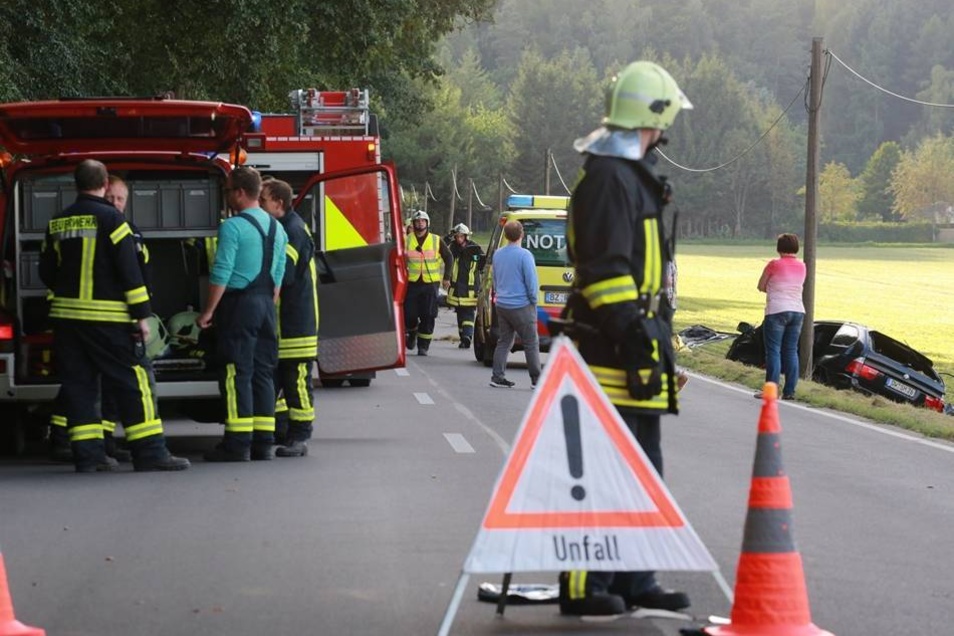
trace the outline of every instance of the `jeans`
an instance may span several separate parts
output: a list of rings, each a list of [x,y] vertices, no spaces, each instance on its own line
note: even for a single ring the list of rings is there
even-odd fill
[[[505,378],[508,355],[514,343],[515,335],[519,335],[522,341],[527,364],[532,383],[535,384],[541,372],[539,349],[539,341],[537,331],[537,317],[535,304],[516,309],[510,309],[497,306],[496,311],[498,322],[498,338],[493,359],[493,378]]]
[[[805,313],[789,311],[766,315],[762,326],[764,343],[766,355],[766,381],[778,384],[781,372],[786,376],[782,396],[794,396],[799,374],[798,344]]]

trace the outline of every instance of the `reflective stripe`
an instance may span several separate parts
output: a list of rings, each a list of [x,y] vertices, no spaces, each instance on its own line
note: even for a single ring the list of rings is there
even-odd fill
[[[132,231],[128,223],[124,221],[112,232],[110,234],[110,239],[113,244],[117,244],[127,236],[132,235]]]
[[[147,246],[143,242],[140,246],[143,259],[143,263],[148,264],[150,261],[150,253]]]
[[[621,369],[589,365],[590,369],[603,389],[612,404],[619,406],[664,411],[668,410],[668,401],[669,397],[668,390],[668,375],[664,371],[661,375],[662,392],[648,400],[636,400],[631,397],[626,386],[626,372]]]
[[[82,249],[79,282],[79,299],[93,299],[94,273],[94,267],[96,247],[96,236],[92,237],[84,237],[82,240]]]
[[[250,417],[243,418],[237,418],[226,421],[225,428],[225,433],[249,433],[253,432],[254,426],[254,418]]]
[[[67,419],[65,416],[53,414],[51,417],[50,423],[52,426],[67,427]]]
[[[146,370],[141,366],[137,365],[132,368],[136,376],[143,409],[143,417],[144,421],[148,421],[156,419],[155,405],[149,376]]]
[[[573,600],[577,600],[585,598],[586,594],[586,587],[587,571],[576,570],[568,572],[568,590],[569,598]]]
[[[604,305],[637,300],[638,295],[635,281],[631,275],[625,275],[599,281],[588,286],[581,291],[589,306],[594,309]]]
[[[48,227],[50,234],[65,234],[77,231],[87,231],[91,230],[95,232],[98,226],[95,215],[83,215],[81,216],[70,216],[53,219],[49,221]]]
[[[155,419],[153,420],[147,420],[141,423],[129,426],[125,426],[125,433],[127,441],[134,441],[163,434],[163,429],[161,420]]]
[[[662,279],[662,260],[659,241],[657,239],[659,230],[657,218],[646,218],[643,223],[645,236],[644,272],[642,284],[639,291],[643,294],[655,294],[660,290]]]
[[[317,287],[318,278],[316,266],[314,259],[311,259],[309,263],[309,269],[311,276],[311,287],[313,299],[313,304],[315,315],[316,325],[316,329],[319,323]]]
[[[290,244],[286,244],[285,251],[287,256],[292,260],[293,264],[297,265],[299,254],[297,250]]]
[[[314,409],[289,409],[289,419],[296,422],[312,422],[315,417],[315,413]]]
[[[235,383],[236,368],[234,363],[228,363],[226,366],[226,372],[225,385],[227,414],[226,418],[227,422],[238,421],[237,394]]]
[[[126,301],[128,305],[140,304],[149,300],[148,292],[145,286],[142,286],[125,292]]]
[[[433,334],[427,334],[420,332],[418,333],[418,337],[419,339],[428,340],[432,340],[433,338]]]
[[[283,397],[276,400],[276,404],[275,409],[276,414],[280,413],[284,413],[290,411],[287,405],[287,401]]]
[[[309,384],[310,384],[309,364],[305,363],[298,363],[298,375],[296,385],[300,405],[306,407],[310,405],[312,396]],[[295,408],[290,413],[290,418],[299,420],[304,419],[300,416],[295,418]],[[313,410],[309,419],[313,419],[314,415]]]
[[[75,442],[100,439],[104,438],[102,424],[98,422],[94,423],[74,426],[68,429],[71,442]]]
[[[117,423],[104,419],[101,423],[105,434],[106,433],[113,434],[116,429]]]
[[[253,430],[261,432],[275,432],[275,417],[259,417],[257,416],[253,418]]]
[[[52,306],[49,314],[51,318],[57,318],[88,321],[101,322],[130,323],[131,319],[127,313],[124,315],[85,310],[67,309],[57,308]]]

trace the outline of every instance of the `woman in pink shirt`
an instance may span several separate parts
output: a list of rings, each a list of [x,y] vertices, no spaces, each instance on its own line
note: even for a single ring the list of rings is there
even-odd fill
[[[803,323],[805,311],[802,299],[806,270],[805,263],[796,258],[799,248],[799,240],[796,234],[780,234],[776,242],[779,258],[771,260],[765,267],[758,283],[758,290],[767,294],[765,317],[762,327],[766,357],[766,381],[778,384],[783,371],[785,376],[785,382],[781,399],[792,400],[794,396],[799,374],[798,343]]]

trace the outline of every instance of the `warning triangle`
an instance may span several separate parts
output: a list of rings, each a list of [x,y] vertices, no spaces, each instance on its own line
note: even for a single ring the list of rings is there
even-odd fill
[[[498,479],[480,529],[464,567],[465,572],[563,571],[576,569],[621,571],[646,570],[680,570],[713,571],[718,567],[678,507],[677,503],[569,340],[561,336],[553,344],[544,373],[515,438],[515,443]]]

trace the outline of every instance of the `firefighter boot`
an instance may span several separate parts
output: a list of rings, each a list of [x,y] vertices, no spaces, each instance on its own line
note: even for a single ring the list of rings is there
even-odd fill
[[[274,436],[276,445],[282,445],[288,441],[289,429],[289,420],[287,408],[283,413],[276,410],[275,418],[276,426]]]
[[[416,347],[417,341],[417,330],[406,331],[406,349],[410,351]]]
[[[213,462],[246,462],[251,460],[251,433],[233,433],[227,432],[224,436],[223,440],[213,449],[205,453],[203,457],[206,461]]]
[[[624,614],[626,610],[626,604],[621,596],[590,587],[582,597],[576,598],[571,597],[570,584],[571,572],[561,572],[559,576],[559,599],[560,613],[564,615],[585,616],[607,616]]]
[[[188,459],[173,456],[169,451],[165,442],[164,436],[160,434],[152,436],[130,443],[133,467],[136,472],[173,471],[187,470],[191,465]]]
[[[121,463],[128,463],[132,461],[132,455],[129,451],[119,447],[113,435],[105,432],[104,437],[104,443],[107,456],[111,457]]]
[[[250,453],[250,459],[254,461],[263,461],[272,460],[276,457],[275,440],[273,433],[265,433],[256,431],[253,435],[252,443]]]
[[[77,441],[71,443],[72,455],[74,459],[76,472],[82,473],[103,472],[111,472],[118,469],[118,462],[114,459],[107,456],[105,450],[105,445],[101,439]]]
[[[418,341],[418,356],[428,356],[428,352],[430,344],[430,339],[424,338],[420,338]]]
[[[276,455],[279,457],[303,457],[308,455],[308,448],[307,441],[297,440],[287,443],[286,445],[280,446],[276,449]]]

